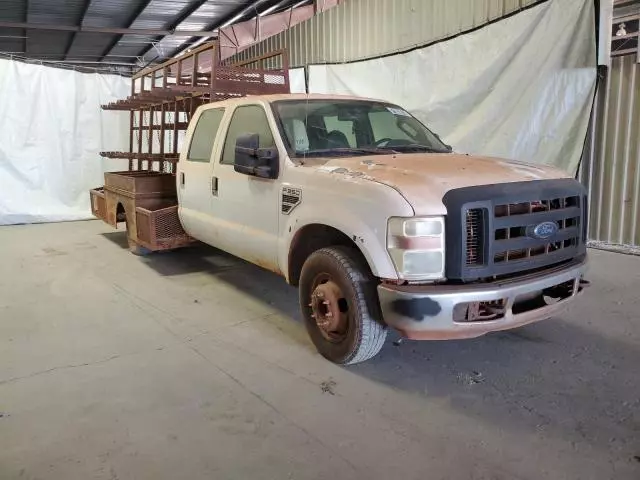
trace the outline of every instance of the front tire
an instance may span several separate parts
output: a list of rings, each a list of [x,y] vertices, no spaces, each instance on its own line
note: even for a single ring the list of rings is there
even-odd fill
[[[302,314],[311,339],[320,354],[334,363],[345,365],[360,363],[373,357],[381,350],[387,335],[387,327],[382,322],[376,294],[376,282],[364,260],[356,249],[345,247],[329,247],[314,252],[305,262],[301,272],[299,293]]]

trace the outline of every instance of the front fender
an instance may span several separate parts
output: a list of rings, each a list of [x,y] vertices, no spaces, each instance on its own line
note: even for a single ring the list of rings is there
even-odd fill
[[[380,218],[380,222],[374,226],[368,225],[356,213],[343,210],[339,215],[335,215],[330,218],[326,215],[320,215],[316,206],[312,205],[307,206],[301,205],[291,215],[284,217],[285,221],[281,229],[282,233],[279,240],[279,246],[278,259],[281,270],[289,281],[289,270],[288,266],[291,244],[297,233],[306,226],[314,224],[319,224],[331,227],[343,233],[353,240],[363,254],[374,276],[387,279],[397,279],[398,275],[386,249],[386,218]]]

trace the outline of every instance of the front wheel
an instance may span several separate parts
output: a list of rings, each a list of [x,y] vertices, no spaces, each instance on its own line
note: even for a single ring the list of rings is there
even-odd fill
[[[309,335],[320,354],[332,362],[345,365],[359,363],[374,357],[381,349],[386,339],[387,329],[382,322],[376,295],[376,282],[358,251],[345,247],[331,247],[316,251],[305,262],[301,272],[299,293],[301,309]]]

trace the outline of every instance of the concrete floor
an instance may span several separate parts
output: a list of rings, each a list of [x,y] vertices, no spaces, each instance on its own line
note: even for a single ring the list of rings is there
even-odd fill
[[[206,246],[141,259],[127,253],[124,235],[96,221],[0,228],[0,479],[60,480],[115,479],[329,479],[640,479],[640,458],[640,258],[592,251],[592,289],[562,318],[475,340],[454,342],[387,344],[377,359],[348,369],[332,365],[315,353],[299,320],[296,291],[275,276]]]

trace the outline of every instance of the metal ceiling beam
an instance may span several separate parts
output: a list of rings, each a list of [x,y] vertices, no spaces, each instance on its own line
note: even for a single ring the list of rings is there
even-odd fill
[[[145,0],[140,6],[128,20],[126,26],[128,30],[133,24],[149,5],[153,0]],[[124,34],[120,34],[113,39],[105,49],[104,49],[99,57],[99,61],[102,61],[112,51],[122,38]],[[152,36],[154,34],[148,33]]]
[[[23,2],[23,18],[26,23],[28,21],[29,7],[29,1],[27,0]],[[25,28],[23,31],[24,38],[22,42],[23,46],[23,50],[24,54],[27,54],[27,31]]]
[[[71,61],[71,59],[95,58],[95,55],[85,54],[71,54],[64,60],[57,60],[60,61]],[[59,57],[61,54],[53,53],[45,53],[47,54],[37,53],[39,54],[34,54],[34,58],[46,59],[53,56],[52,60],[55,60],[55,57]],[[5,55],[24,55],[23,51],[2,51],[0,54]],[[138,59],[138,57],[131,55],[119,55],[110,55],[109,58],[127,58]]]
[[[255,16],[259,16],[260,12],[258,11],[258,7],[261,7],[270,2],[268,0],[255,0],[251,5],[243,7],[232,13],[230,15],[219,21],[211,24],[205,30],[213,30],[217,32],[218,29],[240,21],[250,13],[255,12]],[[188,47],[186,46],[197,36],[191,36],[191,38],[175,49],[172,52],[168,57],[171,57]],[[151,48],[147,48],[140,55],[142,58]],[[203,40],[207,37],[211,37],[215,35],[198,35],[198,37],[206,37],[201,39]],[[147,65],[154,61],[159,57],[155,57],[154,59],[147,63]],[[277,3],[277,0],[271,0],[270,4]]]
[[[255,17],[247,17],[252,10],[258,23],[260,17],[264,15],[272,14],[274,10],[278,10],[287,5],[289,6],[285,10],[292,10],[306,4],[313,3],[317,0],[302,0],[295,3],[295,0],[280,1],[260,12],[259,13],[258,8],[269,4],[269,0],[257,0],[250,7],[246,7],[239,13],[234,16],[229,16],[227,21],[207,26],[206,30],[214,30],[222,32],[222,29],[240,22],[242,19],[247,18],[247,22]],[[170,56],[175,56],[185,49],[192,48],[204,42],[208,39],[206,37],[199,39],[195,44],[184,47],[184,45],[195,40],[192,38],[184,44],[172,52]],[[236,31],[232,30],[234,35]]]
[[[78,60],[51,60],[42,58],[40,55],[30,56],[20,56],[16,55],[15,58],[25,59],[44,64],[66,64],[73,65],[71,64],[85,65],[102,65],[106,66],[111,65],[124,66],[132,68],[135,67],[135,64],[115,61],[100,62],[96,61]]]
[[[83,22],[92,0],[85,0],[78,22],[77,22],[79,27],[82,27]],[[66,60],[76,37],[77,32],[73,32],[67,44],[62,58]]]
[[[131,34],[135,35],[176,36],[206,37],[215,35],[215,32],[211,31],[166,30],[144,29],[121,28],[99,27],[90,27],[63,25],[42,24],[36,23],[10,22],[0,21],[0,28],[12,28],[30,30],[45,30],[60,31],[80,33],[94,33],[103,34],[124,35]]]
[[[265,10],[258,15],[261,16],[265,16],[274,13],[278,13],[277,11],[285,6],[286,6],[291,3],[291,0],[281,0],[281,1],[273,5]]]
[[[182,11],[178,17],[174,18],[169,27],[175,29],[178,25],[184,21],[202,6],[209,0],[199,0],[193,4],[186,9]],[[154,46],[153,45],[144,48],[137,56],[142,57]],[[161,38],[156,38],[154,43],[161,40]]]

